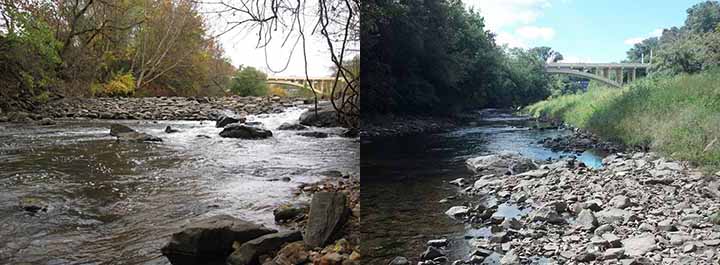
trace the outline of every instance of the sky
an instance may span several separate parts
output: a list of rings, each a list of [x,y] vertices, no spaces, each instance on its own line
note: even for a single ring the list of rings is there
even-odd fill
[[[305,65],[303,55],[301,51],[302,46],[299,42],[293,52],[293,43],[291,42],[284,45],[279,41],[273,41],[270,47],[264,48],[257,48],[257,36],[251,32],[240,30],[236,30],[220,36],[220,42],[225,51],[225,55],[229,58],[234,66],[243,65],[252,66],[265,72],[270,76],[305,76]],[[333,64],[328,51],[326,42],[317,35],[307,37],[306,41],[308,64],[308,75],[311,77],[319,77],[330,76],[332,73],[330,69]],[[287,68],[283,71],[287,63]],[[274,71],[281,71],[277,73]]]
[[[301,42],[297,30],[293,30],[290,38],[286,41],[282,27],[273,33],[273,40],[265,47],[258,47],[258,30],[239,27],[227,32],[229,22],[242,20],[248,17],[226,12],[219,16],[211,11],[226,10],[222,4],[212,4],[220,1],[209,1],[208,3],[201,5],[201,10],[206,16],[210,32],[213,36],[217,36],[225,52],[225,56],[229,58],[232,64],[237,67],[240,65],[251,66],[261,70],[270,76],[305,77],[305,59],[303,55]],[[303,16],[301,22],[305,28],[307,60],[307,72],[310,77],[326,77],[333,74],[331,69],[333,65],[326,40],[316,31],[311,30],[318,18],[313,12],[318,8],[312,4],[306,4],[304,12],[308,15]],[[224,2],[237,5],[239,1],[228,0]],[[291,23],[289,19],[284,23]]]
[[[561,53],[567,62],[607,63],[620,61],[626,58],[626,52],[636,43],[646,38],[660,35],[663,28],[683,25],[686,17],[686,10],[693,5],[704,0],[528,0],[463,0],[467,7],[478,10],[485,19],[487,27],[496,34],[496,41],[500,44],[506,44],[511,47],[529,48],[539,46],[548,46]]]

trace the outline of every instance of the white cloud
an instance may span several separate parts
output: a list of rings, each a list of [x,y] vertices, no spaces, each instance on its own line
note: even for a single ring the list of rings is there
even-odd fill
[[[498,32],[496,36],[496,42],[501,45],[507,45],[510,47],[514,47],[527,48],[527,43],[526,45],[525,41],[518,37],[514,34],[506,32]]]
[[[664,29],[663,28],[660,28],[656,29],[651,32],[650,32],[648,36],[651,37],[660,37],[662,34]]]
[[[543,13],[545,9],[551,7],[551,0],[466,0],[467,6],[478,11],[484,18],[488,29],[496,33],[496,41],[500,44],[515,47],[527,48],[529,41],[540,39],[547,41],[555,37],[555,30],[551,28],[532,25]]]
[[[540,39],[546,41],[551,40],[555,35],[555,29],[548,27],[527,26],[523,26],[518,28],[513,32],[501,31],[497,33],[496,37],[496,41],[501,45],[507,45],[510,47],[528,48],[528,42],[534,40]]]
[[[629,45],[633,45],[642,42],[642,41],[647,38],[641,37],[637,37],[633,38],[629,38],[624,40],[624,44]]]
[[[628,38],[624,40],[624,44],[629,45],[633,45],[639,43],[648,38],[654,37],[658,37],[662,35],[663,30],[662,28],[658,28],[642,36]]]
[[[517,36],[518,35],[524,39],[542,39],[546,41],[551,40],[555,36],[555,32],[553,28],[547,27],[528,26],[524,26],[516,29]]]
[[[500,31],[503,27],[521,24],[529,24],[535,21],[542,13],[543,9],[551,7],[550,0],[467,0],[465,2],[468,6],[478,10],[485,20],[489,29],[493,31]]]

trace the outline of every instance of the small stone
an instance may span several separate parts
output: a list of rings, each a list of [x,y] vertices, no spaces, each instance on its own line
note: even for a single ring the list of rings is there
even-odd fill
[[[513,265],[520,264],[520,261],[518,256],[516,253],[515,249],[513,249],[509,251],[500,259],[500,264],[505,265]]]
[[[610,249],[606,249],[603,254],[602,257],[603,260],[614,259],[618,259],[623,257],[624,255],[624,249],[622,248],[608,248]]]
[[[439,247],[444,247],[448,245],[448,240],[446,239],[436,239],[434,240],[429,240],[427,243],[428,246]]]
[[[648,223],[642,223],[638,228],[639,231],[644,232],[655,232],[656,230],[655,226],[652,225]]]
[[[503,222],[501,224],[502,227],[508,229],[513,229],[518,230],[522,228],[522,224],[517,219],[513,218],[504,218]]]
[[[635,257],[642,256],[646,253],[657,249],[656,242],[654,235],[649,233],[645,233],[640,235],[623,240],[622,241],[623,248],[625,249],[625,253],[629,256]]]
[[[595,216],[591,210],[587,209],[583,209],[578,215],[577,219],[576,217],[576,222],[582,229],[587,230],[591,230],[597,227],[598,223],[597,218],[596,220]]]
[[[619,237],[612,233],[606,233],[602,235],[602,238],[606,240],[610,245],[612,247],[613,247],[617,248],[621,246],[621,240]]]
[[[442,250],[432,246],[429,246],[426,250],[426,251],[422,253],[421,258],[423,260],[432,260],[439,257],[445,256],[445,254]]]
[[[672,220],[668,219],[662,221],[657,224],[657,229],[661,231],[677,231],[677,227],[674,224]]]
[[[453,206],[445,212],[445,214],[453,218],[458,218],[467,215],[469,211],[469,208],[466,206]]]
[[[404,257],[400,256],[397,257],[396,256],[393,260],[392,259],[388,265],[410,265],[410,263],[408,259]]]
[[[617,195],[611,199],[609,203],[613,206],[617,208],[622,209],[629,207],[631,204],[631,203],[628,197],[623,195]]]
[[[576,256],[575,255],[575,260],[579,262],[589,262],[593,261],[597,259],[597,255],[596,254],[591,252],[584,251]]]
[[[466,185],[465,180],[464,178],[458,178],[456,179],[448,182],[451,184],[456,185],[460,187],[462,187]]]
[[[696,245],[692,243],[688,243],[683,246],[683,252],[686,253],[692,252],[696,250]]]
[[[601,236],[605,233],[614,231],[614,226],[613,226],[609,224],[604,224],[599,226],[595,229],[594,234],[597,235]]]

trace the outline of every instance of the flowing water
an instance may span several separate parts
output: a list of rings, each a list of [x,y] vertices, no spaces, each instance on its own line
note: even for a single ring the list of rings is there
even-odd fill
[[[321,180],[323,171],[359,172],[359,144],[357,140],[332,136],[342,132],[340,128],[314,129],[331,133],[330,137],[322,139],[299,136],[293,131],[273,130],[284,122],[295,122],[304,110],[300,108],[290,108],[279,114],[249,116],[248,121],[258,121],[273,131],[274,137],[263,140],[244,140],[218,137],[221,129],[214,127],[214,122],[180,121],[67,121],[51,126],[0,124],[0,264],[169,264],[159,250],[173,232],[193,218],[222,214],[227,214],[276,228],[273,222],[272,210],[280,204],[309,199],[292,195],[300,183],[309,183]],[[118,142],[108,134],[110,123],[123,123],[139,131],[159,136],[164,140],[160,143],[138,143]],[[33,200],[46,203],[48,210],[34,214],[23,211],[19,206],[20,200]],[[178,129],[179,133],[167,134],[162,131],[168,125]],[[290,181],[281,181],[282,177],[290,177]]]
[[[481,227],[473,227],[451,219],[444,214],[447,209],[462,202],[457,200],[447,203],[439,203],[442,199],[458,195],[458,187],[446,183],[451,180],[472,175],[464,163],[469,158],[504,151],[518,152],[527,157],[539,160],[554,159],[571,154],[554,152],[536,142],[547,137],[556,137],[569,132],[562,130],[532,130],[528,128],[534,124],[528,117],[516,116],[503,111],[485,110],[477,113],[471,125],[440,133],[378,139],[363,143],[361,167],[363,176],[361,197],[363,202],[362,223],[363,261],[369,264],[385,264],[396,256],[404,256],[416,262],[429,239],[448,238],[451,244],[449,256],[450,260],[465,259],[472,249],[467,238],[489,237],[489,229]],[[516,217],[527,214],[531,209],[518,208],[511,204],[500,204],[496,213],[503,216]],[[602,157],[590,151],[577,155],[579,160],[592,167],[600,166]],[[485,203],[496,203],[490,198]]]

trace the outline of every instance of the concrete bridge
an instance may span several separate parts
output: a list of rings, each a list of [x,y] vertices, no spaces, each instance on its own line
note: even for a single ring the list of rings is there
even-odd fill
[[[624,83],[628,83],[637,79],[639,71],[646,75],[650,64],[634,63],[546,63],[545,67],[546,73],[562,74],[585,78],[598,81],[605,84],[616,87],[621,87]],[[613,76],[610,75],[611,72],[615,72]]]
[[[305,77],[296,77],[288,76],[284,77],[280,76],[275,76],[271,77],[268,77],[266,81],[267,84],[283,85],[292,86],[309,90],[310,86],[307,81]],[[310,81],[315,92],[322,95],[329,95],[332,89],[335,78],[331,77],[309,77]]]

